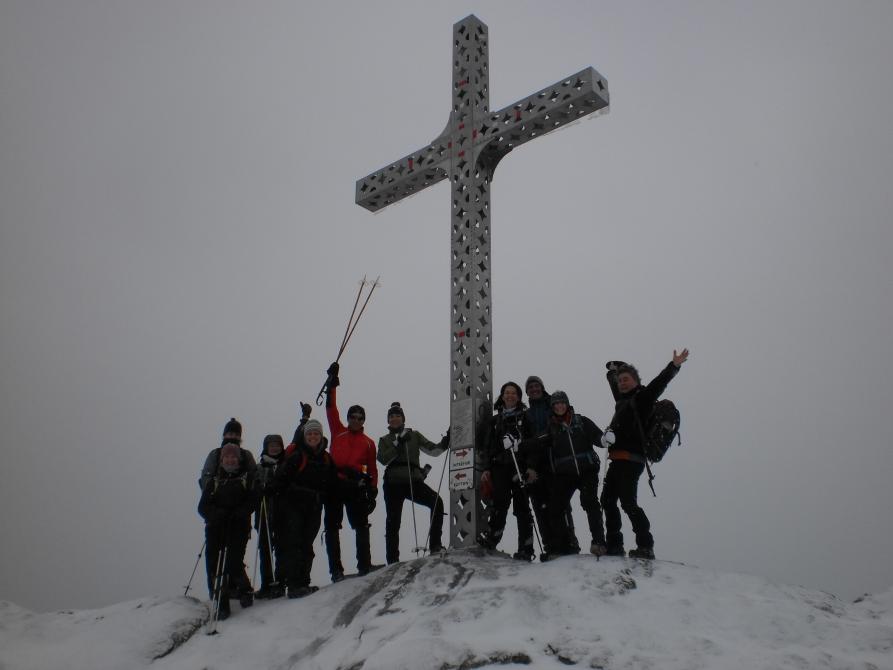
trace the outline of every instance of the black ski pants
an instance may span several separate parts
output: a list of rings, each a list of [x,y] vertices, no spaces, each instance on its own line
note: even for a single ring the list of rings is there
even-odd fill
[[[284,565],[285,581],[289,590],[310,585],[310,574],[314,557],[313,544],[319,532],[322,519],[322,503],[317,499],[309,499],[305,501],[292,501],[280,511],[285,518],[283,537],[285,548]]]
[[[607,542],[609,548],[623,548],[623,536],[621,530],[621,517],[617,502],[629,518],[638,548],[653,548],[654,543],[650,528],[650,523],[642,508],[638,506],[637,499],[638,481],[645,468],[644,464],[626,460],[612,460],[609,465],[606,476],[601,498],[606,520]]]
[[[206,544],[206,568],[209,596],[214,599],[214,588],[218,567],[221,566],[223,573],[221,594],[227,599],[230,587],[237,589],[240,594],[252,591],[250,581],[245,570],[244,559],[246,548],[250,534],[250,517],[240,518],[205,524]],[[226,561],[221,564],[224,548],[226,552]]]
[[[501,540],[506,523],[510,504],[517,522],[519,552],[526,553],[533,553],[533,530],[531,514],[526,492],[520,485],[517,479],[517,472],[514,465],[493,465],[490,470],[493,486],[493,498],[488,519],[488,524],[490,531],[490,539],[494,546]]]
[[[442,549],[442,534],[444,511],[444,505],[442,500],[435,491],[422,481],[413,481],[411,488],[409,483],[392,483],[385,481],[383,485],[383,489],[386,512],[386,527],[385,534],[387,563],[391,564],[399,561],[399,533],[401,525],[404,500],[410,500],[429,508],[430,548],[432,552]]]
[[[371,564],[370,525],[368,519],[369,512],[367,499],[363,490],[353,482],[344,482],[339,480],[338,486],[325,505],[324,525],[325,529],[325,540],[330,574],[343,573],[344,569],[341,559],[340,535],[345,509],[350,526],[355,530],[357,569],[361,572],[369,571]]]
[[[566,515],[566,511],[574,492],[579,490],[581,506],[586,514],[593,543],[604,543],[605,539],[602,512],[597,493],[599,469],[597,466],[584,469],[579,474],[552,474],[548,479],[549,491],[548,511],[550,535],[549,548],[552,553],[565,554],[572,552]]]
[[[286,574],[285,569],[286,558],[285,517],[281,500],[274,500],[268,496],[264,496],[256,514],[256,527],[258,534],[258,546],[261,582],[261,588],[268,588],[273,582],[284,584]]]

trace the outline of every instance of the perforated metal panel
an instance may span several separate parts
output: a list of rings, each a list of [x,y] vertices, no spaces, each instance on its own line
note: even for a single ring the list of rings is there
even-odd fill
[[[609,103],[607,81],[589,67],[494,113],[489,110],[489,44],[487,27],[472,14],[453,26],[452,108],[445,131],[425,147],[357,181],[356,203],[374,212],[447,178],[451,186],[451,325],[450,398],[451,402],[450,507],[451,546],[469,546],[483,526],[483,506],[477,494],[481,465],[477,450],[484,424],[492,412],[492,375],[491,238],[490,182],[497,163],[510,151],[530,140],[594,112],[607,111]]]

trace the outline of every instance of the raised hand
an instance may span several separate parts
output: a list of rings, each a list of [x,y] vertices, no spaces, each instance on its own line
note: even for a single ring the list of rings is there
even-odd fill
[[[688,358],[689,354],[689,350],[686,348],[678,353],[674,348],[672,362],[678,369]]]

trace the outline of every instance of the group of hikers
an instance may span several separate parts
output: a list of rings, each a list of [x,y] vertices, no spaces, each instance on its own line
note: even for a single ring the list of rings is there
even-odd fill
[[[388,565],[399,561],[399,536],[404,500],[430,508],[427,549],[434,553],[443,550],[444,500],[424,482],[430,466],[420,466],[420,453],[436,457],[449,449],[450,430],[436,443],[408,426],[401,403],[393,402],[387,411],[388,432],[375,443],[364,431],[365,409],[357,404],[348,408],[344,425],[337,406],[340,367],[336,361],[328,369],[325,406],[330,438],[326,439],[321,422],[311,417],[311,406],[301,402],[301,419],[288,446],[277,433],[265,436],[259,460],[242,447],[242,426],[234,417],[225,424],[221,446],[209,452],[200,475],[201,496],[197,511],[205,521],[205,559],[209,593],[217,605],[218,619],[230,616],[229,597],[237,597],[242,607],[249,607],[255,598],[302,597],[315,591],[310,579],[314,541],[323,525],[329,572],[334,583],[346,578],[341,558],[340,533],[345,513],[356,536],[357,574],[364,575],[383,566],[372,563],[369,516],[377,506],[380,464],[386,468],[381,479],[385,509],[385,557]],[[580,551],[570,507],[572,495],[578,490],[591,535],[590,552],[597,556],[625,556],[620,509],[629,517],[636,543],[628,556],[653,560],[654,552],[649,520],[637,501],[638,482],[647,465],[642,426],[661,394],[689,356],[685,348],[646,386],[634,366],[618,360],[607,363],[607,378],[615,400],[615,412],[604,432],[590,419],[575,412],[565,391],[547,392],[540,376],[528,376],[523,390],[515,381],[502,384],[489,424],[479,432],[480,496],[490,502],[486,529],[475,538],[482,547],[494,550],[502,539],[510,505],[518,525],[517,559],[529,561],[535,558],[534,535],[539,539],[541,561]],[[245,567],[245,552],[253,525],[257,533],[261,586],[254,592]],[[600,461],[594,447],[607,448],[609,463],[600,498],[598,492]]]

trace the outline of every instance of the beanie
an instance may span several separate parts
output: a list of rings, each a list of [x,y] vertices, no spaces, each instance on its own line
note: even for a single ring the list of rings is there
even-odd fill
[[[284,448],[284,442],[282,436],[277,434],[270,434],[265,437],[263,443],[262,452],[265,453],[268,451],[268,448],[271,444],[276,443],[282,448]]]
[[[391,417],[396,415],[399,416],[405,420],[405,415],[403,410],[399,402],[392,402],[390,407],[387,412],[387,419],[389,420]]]
[[[303,430],[305,435],[310,432],[316,432],[322,435],[323,433],[323,429],[322,425],[318,420],[314,419],[309,419],[304,425]]]
[[[347,415],[349,419],[351,414],[361,414],[364,420],[365,418],[365,411],[363,407],[359,405],[353,405],[348,408]]]
[[[552,393],[551,396],[550,404],[553,405],[557,403],[562,402],[568,405],[570,404],[569,402],[568,395],[563,391],[557,390]]]
[[[223,431],[223,435],[233,435],[241,439],[242,433],[242,426],[236,418],[231,418],[226,424]]]
[[[542,388],[545,389],[545,385],[540,377],[534,375],[530,375],[527,379],[525,383],[525,390],[530,387],[531,383],[539,383]]]

